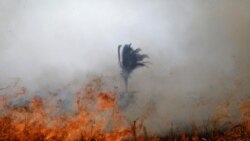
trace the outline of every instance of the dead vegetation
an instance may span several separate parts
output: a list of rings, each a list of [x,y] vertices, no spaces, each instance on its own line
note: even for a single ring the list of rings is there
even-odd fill
[[[133,121],[128,121],[128,120],[117,107],[117,102],[113,92],[109,92],[101,91],[99,79],[88,84],[85,89],[81,90],[74,95],[75,103],[74,107],[75,111],[72,113],[61,113],[60,109],[64,103],[62,100],[58,99],[56,104],[52,105],[45,103],[48,99],[40,97],[35,97],[26,101],[25,104],[16,106],[10,106],[8,103],[9,98],[23,96],[27,92],[26,88],[21,88],[20,92],[10,95],[1,95],[0,98],[1,102],[0,131],[0,141],[42,141],[46,140],[51,141],[67,140],[78,141],[121,141],[131,140],[136,141],[157,141],[161,140],[178,141],[227,141],[231,140],[240,141],[250,141],[250,101],[249,99],[242,102],[239,110],[242,114],[242,121],[239,123],[227,122],[227,124],[219,124],[222,119],[228,118],[227,113],[226,106],[222,106],[218,108],[219,112],[212,117],[201,126],[197,126],[194,121],[192,124],[192,130],[188,130],[175,128],[170,129],[169,133],[165,137],[160,137],[150,134],[150,129],[147,129],[144,125],[144,121],[146,117]]]

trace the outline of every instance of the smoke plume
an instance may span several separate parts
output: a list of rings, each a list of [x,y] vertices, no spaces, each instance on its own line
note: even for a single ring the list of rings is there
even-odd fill
[[[248,59],[250,51],[250,31],[249,27],[250,23],[249,9],[250,1],[246,0],[239,1],[229,0],[217,0],[203,1],[191,0],[187,1],[173,0],[140,0],[136,1],[130,0],[111,0],[107,1],[95,0],[76,0],[72,1],[58,0],[27,1],[23,0],[1,0],[0,6],[0,93],[5,94],[23,86],[27,87],[30,94],[46,95],[56,91],[60,93],[63,99],[70,99],[70,93],[74,92],[81,87],[90,79],[101,75],[112,89],[117,87],[119,92],[124,88],[118,64],[117,51],[118,45],[132,43],[135,48],[140,48],[150,56],[150,64],[148,68],[139,69],[133,73],[128,85],[131,90],[135,92],[135,100],[129,106],[125,112],[132,121],[141,116],[148,107],[152,108],[146,122],[147,127],[157,133],[163,135],[169,130],[169,123],[184,125],[193,120],[202,122],[212,115],[216,106],[220,101],[233,99],[231,109],[237,109],[237,102],[249,95],[250,60]]]

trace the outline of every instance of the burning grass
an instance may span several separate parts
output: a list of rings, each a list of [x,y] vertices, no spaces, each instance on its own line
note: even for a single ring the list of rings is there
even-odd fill
[[[132,125],[118,109],[115,94],[111,92],[100,91],[100,80],[95,80],[86,86],[86,88],[71,96],[75,98],[74,112],[64,113],[60,111],[63,101],[58,99],[56,103],[51,105],[46,102],[48,99],[40,97],[35,97],[18,106],[10,106],[8,100],[14,97],[18,97],[26,93],[26,89],[22,88],[20,92],[10,95],[1,96],[1,107],[0,128],[0,140],[17,141],[24,141],[31,140],[29,141],[49,140],[53,141],[70,140],[74,141],[77,140],[87,141],[100,140],[114,141],[127,140],[141,140],[143,139],[142,135],[135,133],[139,133],[142,127],[142,121],[134,122]],[[149,138],[155,140],[157,138]]]
[[[74,101],[73,112],[61,112],[64,101],[58,99],[55,104],[50,104],[46,102],[54,97],[35,97],[17,106],[10,105],[9,102],[10,99],[22,96],[27,92],[27,89],[23,88],[17,93],[10,95],[2,95],[0,98],[1,109],[0,124],[0,141],[41,141],[45,140],[52,141],[59,141],[63,140],[72,141],[109,141],[132,140],[136,141],[167,140],[196,141],[201,140],[206,141],[213,140],[224,141],[231,140],[246,141],[250,140],[250,99],[241,103],[240,110],[243,118],[241,123],[236,124],[232,123],[223,128],[218,128],[218,123],[221,122],[219,117],[227,117],[226,110],[221,110],[225,112],[220,112],[213,117],[205,124],[199,127],[193,123],[193,129],[188,131],[172,128],[167,136],[163,137],[155,137],[148,133],[147,128],[143,126],[145,115],[135,121],[129,121],[122,113],[117,106],[116,93],[104,91],[100,90],[101,84],[99,79],[92,81],[83,89],[73,95]]]

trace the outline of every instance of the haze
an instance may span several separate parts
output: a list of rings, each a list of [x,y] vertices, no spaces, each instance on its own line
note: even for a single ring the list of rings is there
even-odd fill
[[[131,43],[134,48],[141,48],[143,52],[149,55],[151,64],[146,68],[136,70],[129,81],[129,90],[137,91],[135,103],[131,104],[127,111],[132,119],[140,116],[149,100],[154,103],[155,110],[148,120],[148,125],[158,133],[163,134],[168,130],[166,119],[170,121],[175,120],[179,122],[187,121],[191,119],[202,120],[206,119],[214,110],[216,102],[230,98],[233,93],[238,93],[237,98],[241,99],[249,95],[249,73],[250,61],[248,57],[250,52],[250,27],[250,1],[246,0],[237,1],[233,0],[212,0],[208,1],[190,0],[186,1],[176,0],[122,0],[74,0],[70,1],[62,0],[44,0],[38,1],[16,0],[1,0],[0,5],[0,79],[2,87],[9,85],[17,78],[21,80],[19,86],[26,86],[30,93],[37,91],[55,90],[75,80],[82,82],[90,75],[107,77],[108,80],[112,78],[110,85],[115,86],[122,90],[124,86],[120,74],[117,57],[117,45]],[[70,92],[64,92],[64,99],[70,97]],[[201,108],[193,109],[201,102]]]

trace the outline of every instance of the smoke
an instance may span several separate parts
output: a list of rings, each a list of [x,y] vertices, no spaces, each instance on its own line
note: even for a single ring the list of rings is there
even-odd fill
[[[178,123],[186,123],[193,119],[199,121],[206,119],[213,113],[216,103],[229,98],[236,93],[239,99],[249,95],[249,71],[250,62],[248,58],[250,51],[250,32],[248,26],[250,24],[249,7],[250,2],[246,0],[239,1],[229,0],[215,1],[217,0],[206,1],[154,0],[156,1],[144,0],[135,1],[131,0],[120,1],[111,0],[107,1],[89,0],[62,1],[56,0],[52,1],[48,0],[38,1],[12,0],[14,1],[2,0],[0,4],[0,74],[1,88],[10,85],[14,86],[16,79],[21,80],[20,84],[28,87],[30,93],[46,94],[48,92],[60,89],[66,100],[70,95],[71,89],[76,89],[83,85],[90,77],[101,75],[113,80],[110,85],[117,86],[119,90],[123,89],[117,57],[117,45],[131,43],[136,48],[142,48],[143,52],[149,55],[151,64],[149,68],[136,70],[129,80],[129,89],[136,92],[135,99],[137,100],[128,107],[127,113],[131,119],[136,119],[145,111],[145,107],[151,103],[154,110],[147,119],[147,126],[160,134],[166,133],[170,121]],[[66,86],[73,81],[75,86],[69,90]]]

